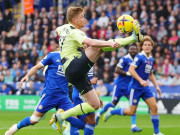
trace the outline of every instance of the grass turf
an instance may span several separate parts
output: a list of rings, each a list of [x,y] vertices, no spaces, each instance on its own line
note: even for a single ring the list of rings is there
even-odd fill
[[[99,124],[95,129],[95,135],[134,135],[130,131],[130,119],[132,119],[128,116],[125,117],[121,116],[113,116],[105,123],[102,122],[101,118]],[[15,134],[19,135],[56,135],[60,134],[57,131],[52,129],[48,124],[50,118],[52,114],[50,111],[48,114],[47,112],[45,119],[43,119],[37,124],[36,125],[27,127],[22,129]],[[180,135],[180,115],[160,115],[160,131],[166,135]],[[23,119],[24,117],[29,116],[30,116],[32,112],[24,112],[4,111],[0,111],[0,135],[4,135],[5,131],[12,125]],[[144,130],[140,133],[136,133],[134,134],[142,135],[152,135],[153,131],[152,124],[150,119],[150,115],[137,115],[137,125]],[[83,130],[79,133],[83,135]]]

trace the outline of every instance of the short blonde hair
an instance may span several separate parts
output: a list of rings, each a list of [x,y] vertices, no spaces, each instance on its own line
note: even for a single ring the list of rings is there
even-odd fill
[[[142,51],[142,47],[145,41],[147,41],[151,42],[152,47],[154,47],[154,42],[150,36],[144,36],[144,37],[143,41],[139,44],[139,51]]]
[[[78,14],[84,12],[83,8],[79,7],[69,7],[67,10],[67,20],[70,24],[72,22],[72,18],[76,17]]]

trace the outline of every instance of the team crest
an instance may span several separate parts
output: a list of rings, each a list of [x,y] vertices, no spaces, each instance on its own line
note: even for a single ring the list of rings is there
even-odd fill
[[[59,58],[58,60],[57,58],[56,62],[60,62]]]
[[[117,97],[114,97],[114,100],[117,100]]]
[[[42,105],[39,105],[38,109],[39,108],[40,111],[43,107]]]
[[[135,99],[134,98],[133,103],[137,103],[137,100]]]

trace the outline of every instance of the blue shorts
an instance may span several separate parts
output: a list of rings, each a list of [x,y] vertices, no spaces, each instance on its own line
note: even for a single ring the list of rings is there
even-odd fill
[[[120,85],[114,85],[112,98],[112,102],[118,102],[122,96],[124,96],[128,98],[130,93],[128,89],[122,89]]]
[[[74,107],[75,106],[79,104],[87,102],[85,100],[75,87],[74,87],[72,95],[72,99],[74,103]],[[78,116],[79,119],[83,120],[89,115],[93,113],[95,112],[93,112],[91,113],[90,113]]]
[[[138,103],[141,97],[144,101],[149,98],[154,97],[152,92],[150,88],[148,87],[145,88],[141,89],[135,89],[131,88],[130,97],[129,96],[130,104],[131,105],[138,105]]]
[[[60,108],[64,110],[65,111],[69,109],[74,107],[69,97],[69,94],[65,93],[61,92],[63,93],[58,93],[61,95],[59,96],[50,95],[46,94],[42,94],[42,95],[35,109],[36,111],[41,113],[45,113],[50,110],[54,108],[58,109]]]

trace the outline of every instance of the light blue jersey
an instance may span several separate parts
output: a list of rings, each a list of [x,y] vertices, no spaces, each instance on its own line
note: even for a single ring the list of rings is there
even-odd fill
[[[151,72],[153,72],[153,65],[154,61],[152,57],[147,57],[147,56],[144,51],[143,51],[138,54],[137,54],[132,63],[133,66],[136,66],[136,69],[135,70],[140,77],[144,80],[147,81],[148,78]],[[138,103],[140,98],[143,98],[141,99],[145,100],[149,98],[153,97],[153,94],[151,90],[148,86],[146,87],[141,86],[141,84],[136,79],[132,78],[131,83],[130,101],[130,104],[133,105],[137,105]]]
[[[59,52],[58,51],[56,52],[52,52],[47,55],[42,61],[41,59],[41,64],[42,62],[43,66],[45,66],[47,65],[48,67],[45,72],[45,85],[43,91],[43,93],[54,95],[57,95],[62,96],[58,94],[60,93],[58,92],[63,92],[68,93],[68,83],[63,72],[62,66],[61,59]]]

